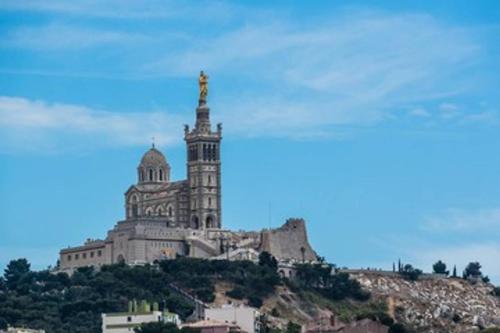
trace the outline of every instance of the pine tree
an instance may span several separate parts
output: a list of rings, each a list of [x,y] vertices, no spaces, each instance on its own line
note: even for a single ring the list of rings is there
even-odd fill
[[[452,277],[456,278],[457,276],[457,272],[456,265],[454,265],[452,276]]]

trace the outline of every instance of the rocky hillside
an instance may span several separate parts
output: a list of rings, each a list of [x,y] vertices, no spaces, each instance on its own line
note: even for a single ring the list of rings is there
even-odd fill
[[[476,332],[481,328],[495,326],[500,326],[500,298],[492,295],[493,286],[482,282],[473,284],[462,279],[444,278],[421,279],[417,281],[408,281],[395,274],[367,271],[363,272],[350,273],[351,277],[359,281],[363,287],[371,292],[373,298],[387,301],[389,314],[401,322],[407,323],[414,327],[418,332],[436,333],[447,332],[461,333]]]

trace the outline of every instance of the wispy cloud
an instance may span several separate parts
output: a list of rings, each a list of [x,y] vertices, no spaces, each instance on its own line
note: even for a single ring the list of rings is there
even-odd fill
[[[138,45],[152,39],[142,34],[80,27],[58,24],[51,24],[49,25],[40,27],[36,26],[18,28],[11,31],[4,35],[0,44],[3,47],[25,48],[41,50],[61,50],[80,49],[102,45],[110,46],[119,44]]]
[[[469,211],[461,209],[448,209],[436,216],[426,217],[422,225],[422,229],[427,231],[442,232],[477,232],[500,233],[500,207],[494,207],[496,208],[482,209],[473,211]]]
[[[13,147],[36,150],[42,147],[55,149],[62,146],[68,146],[78,138],[85,142],[91,142],[96,146],[123,145],[143,145],[149,142],[153,135],[160,145],[167,145],[177,143],[181,137],[183,119],[178,116],[164,112],[118,113],[88,108],[80,106],[57,103],[53,104],[21,98],[1,96],[0,101],[0,123],[2,142],[0,146],[6,149]]]
[[[496,123],[497,113],[488,111],[471,112],[443,101],[468,92],[473,86],[469,76],[486,52],[475,30],[454,26],[427,15],[360,10],[343,11],[339,14],[328,14],[318,19],[312,24],[305,21],[298,23],[288,16],[269,13],[258,15],[255,10],[227,5],[222,3],[204,9],[204,17],[209,16],[205,10],[214,11],[230,20],[232,24],[212,23],[209,28],[204,20],[192,20],[192,28],[173,33],[172,27],[160,24],[157,29],[138,29],[110,30],[108,23],[85,26],[86,20],[79,21],[80,27],[63,20],[41,27],[22,26],[9,31],[0,45],[40,50],[73,51],[94,47],[107,56],[99,58],[100,72],[89,73],[87,68],[75,70],[73,76],[128,78],[143,80],[173,77],[195,77],[200,69],[205,69],[214,79],[211,89],[217,97],[210,100],[219,119],[224,122],[228,131],[251,136],[284,136],[294,138],[344,136],[346,131],[339,126],[371,126],[409,116],[416,124],[433,123],[433,127],[443,124],[458,125]],[[170,15],[187,18],[198,17],[199,6],[173,4],[169,2],[152,2],[146,6],[130,4],[130,8],[120,2],[102,6],[97,2],[76,3],[59,1],[44,3],[33,1],[4,1],[0,9],[65,13],[114,18],[155,15]],[[1,72],[71,76],[71,64],[59,73],[57,68],[39,69],[5,68]],[[64,62],[64,53],[54,52],[47,56],[58,57],[54,63]],[[132,52],[116,52],[116,46],[127,46]],[[422,106],[408,112],[412,105]]]
[[[434,101],[437,105],[441,99],[462,93],[471,87],[464,73],[474,66],[482,51],[470,31],[443,24],[429,16],[421,15],[394,15],[364,12],[351,14],[347,17],[333,17],[327,23],[319,21],[314,25],[299,27],[284,19],[275,18],[267,22],[251,23],[210,38],[193,36],[193,42],[170,52],[164,57],[142,67],[146,73],[167,73],[171,75],[194,76],[201,67],[216,75],[238,76],[235,82],[237,93],[225,91],[228,103],[220,105],[222,109],[227,108],[244,120],[235,125],[250,123],[265,128],[273,124],[294,127],[294,133],[301,134],[300,128],[307,130],[314,126],[334,126],[340,123],[365,125],[374,124],[399,116],[408,104]],[[258,87],[253,98],[247,98],[245,80],[249,87]],[[414,116],[430,116],[421,110]]]
[[[180,3],[172,1],[163,1],[157,0],[142,2],[127,0],[112,0],[104,2],[92,0],[88,1],[74,1],[54,0],[48,1],[26,0],[5,0],[0,3],[0,10],[17,11],[46,12],[46,13],[116,19],[166,19],[188,17],[196,13],[200,14],[201,2],[196,2],[196,4]],[[201,19],[211,18],[215,19],[219,18],[230,8],[221,3],[210,2],[210,6],[203,6],[203,15],[199,15]]]

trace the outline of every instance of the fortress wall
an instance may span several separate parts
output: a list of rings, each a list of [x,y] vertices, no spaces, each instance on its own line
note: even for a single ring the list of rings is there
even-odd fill
[[[305,223],[304,219],[290,218],[281,228],[261,231],[262,242],[259,251],[266,251],[270,253],[278,259],[292,259],[300,261],[304,260],[309,261],[316,260],[316,254],[310,245],[308,241]]]

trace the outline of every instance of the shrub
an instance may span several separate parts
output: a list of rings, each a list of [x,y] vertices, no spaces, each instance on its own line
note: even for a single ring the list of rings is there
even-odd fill
[[[391,325],[389,329],[388,333],[406,333],[410,332],[405,328],[405,326],[399,323],[394,323],[396,324]]]
[[[248,297],[248,304],[253,307],[258,308],[260,308],[261,307],[263,303],[262,299],[256,296],[252,296]]]
[[[493,295],[500,297],[500,286],[498,286],[494,288],[492,294],[493,292]]]
[[[450,271],[446,270],[447,267],[445,263],[440,260],[434,264],[433,267],[433,272],[437,274],[443,274],[448,275]]]
[[[408,264],[406,264],[399,273],[402,277],[411,281],[416,281],[423,272],[419,269],[414,268],[412,265]]]
[[[492,327],[494,328],[489,328],[482,331],[480,332],[485,333],[500,333],[500,327]]]
[[[299,288],[310,290],[314,290],[326,297],[333,300],[341,300],[346,298],[350,298],[362,301],[367,301],[370,297],[370,293],[362,289],[358,281],[351,279],[347,273],[340,273],[332,274],[333,266],[321,264],[296,264],[295,267],[297,272],[295,282]]]
[[[465,269],[463,275],[464,278],[466,279],[470,277],[478,277],[482,275],[481,268],[481,266],[479,262],[470,262]]]
[[[230,291],[226,292],[226,295],[233,298],[238,299],[243,299],[245,295],[245,293],[244,289],[238,286],[236,287]]]

